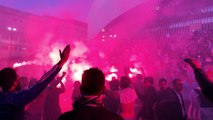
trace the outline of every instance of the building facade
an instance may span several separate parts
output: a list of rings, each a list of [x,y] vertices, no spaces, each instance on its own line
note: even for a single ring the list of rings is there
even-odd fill
[[[48,42],[50,43],[55,41],[60,42],[64,42],[68,43],[69,41],[71,42],[75,40],[80,40],[85,41],[87,38],[87,24],[83,22],[71,19],[61,19],[49,16],[40,16],[22,11],[2,6],[0,6],[0,16],[1,20],[0,27],[0,43],[1,55],[0,59],[4,61],[9,61],[7,62],[26,60],[27,58],[31,58],[36,52],[36,48],[38,48],[40,44],[40,42],[44,42],[47,38],[49,35],[49,39]]]

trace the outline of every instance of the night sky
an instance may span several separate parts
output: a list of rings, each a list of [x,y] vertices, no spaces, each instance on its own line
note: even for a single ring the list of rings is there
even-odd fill
[[[2,0],[0,1],[0,5],[1,5],[17,9],[32,13],[40,15],[49,15],[58,17],[63,18],[73,18],[81,21],[86,22],[87,20],[88,13],[93,1],[94,0]]]
[[[114,19],[131,8],[132,8],[144,1],[145,0],[0,0],[0,5],[6,6],[12,8],[39,15],[43,15],[54,16],[60,18],[66,18],[64,19],[70,18],[74,19],[79,20],[88,24],[88,38],[90,39],[96,36],[96,35],[100,30]]]

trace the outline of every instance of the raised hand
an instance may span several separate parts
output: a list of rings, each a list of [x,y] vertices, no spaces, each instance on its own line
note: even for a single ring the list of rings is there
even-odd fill
[[[183,60],[190,65],[193,69],[197,68],[201,68],[201,66],[199,62],[190,58],[187,58]]]
[[[66,74],[66,72],[64,72],[63,71],[62,76],[65,76]]]
[[[61,59],[58,63],[58,64],[61,68],[64,64],[65,63],[66,63],[70,55],[70,45],[67,45],[61,53],[61,50],[59,50],[59,54]]]

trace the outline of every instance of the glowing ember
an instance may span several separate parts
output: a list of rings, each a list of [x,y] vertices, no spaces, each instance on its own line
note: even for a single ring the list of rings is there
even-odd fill
[[[128,75],[131,79],[133,76],[133,74],[129,73]]]
[[[140,72],[137,68],[130,68],[130,71],[135,74],[141,74],[141,70]]]
[[[112,66],[110,69],[110,72],[118,72],[118,70],[114,67],[116,66]]]
[[[36,61],[24,61],[20,63],[15,63],[13,64],[13,68],[15,68],[27,65],[36,64]]]
[[[111,81],[114,76],[117,80],[118,78],[118,77],[116,73],[112,73],[108,75],[107,75],[105,79],[109,81]]]

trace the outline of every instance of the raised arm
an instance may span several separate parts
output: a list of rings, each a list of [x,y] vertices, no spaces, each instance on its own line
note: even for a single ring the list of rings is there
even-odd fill
[[[63,72],[61,76],[60,77],[56,77],[58,78],[52,82],[50,86],[50,88],[55,88],[60,82],[61,84],[61,80],[65,77],[66,73],[67,72]]]
[[[66,62],[68,60],[70,52],[70,47],[68,44],[64,49],[62,53],[60,50],[60,61],[55,65],[46,73],[40,78],[39,82],[32,87],[28,89],[15,93],[14,98],[12,99],[14,104],[18,106],[24,106],[36,98],[47,86],[54,78],[58,73]]]
[[[60,89],[60,93],[66,92],[65,91],[65,87],[63,83],[63,82],[60,81],[61,88]]]
[[[212,84],[211,80],[205,72],[201,69],[201,65],[198,62],[198,61],[188,58],[187,59],[183,60],[187,63],[193,68],[196,80],[198,83],[201,89],[203,94],[212,102],[213,102],[213,82]]]

